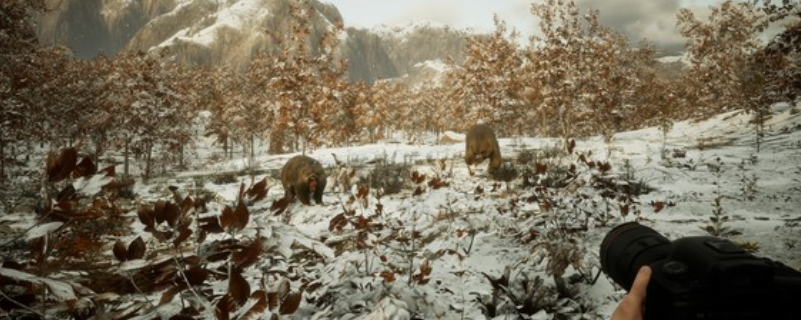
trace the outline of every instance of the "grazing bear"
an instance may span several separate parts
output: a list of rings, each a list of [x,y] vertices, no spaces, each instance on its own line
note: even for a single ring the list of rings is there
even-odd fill
[[[472,165],[476,165],[483,162],[486,159],[490,159],[489,167],[490,173],[500,167],[502,163],[501,155],[498,143],[494,133],[489,126],[482,124],[472,126],[466,136],[466,142],[465,161],[468,167],[470,174],[473,175]]]
[[[299,155],[288,160],[281,170],[281,179],[283,187],[285,191],[285,197],[291,201],[297,196],[304,205],[311,205],[310,199],[314,199],[316,204],[323,204],[322,200],[323,192],[325,188],[327,178],[324,170],[320,162],[310,157],[303,155]]]

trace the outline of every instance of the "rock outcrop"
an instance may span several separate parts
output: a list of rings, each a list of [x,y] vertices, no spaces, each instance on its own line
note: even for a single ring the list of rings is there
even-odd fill
[[[42,44],[63,44],[71,47],[78,57],[91,58],[102,52],[112,55],[123,49],[139,50],[143,51],[163,49],[177,60],[191,64],[221,65],[228,64],[243,67],[257,54],[266,50],[274,50],[283,36],[290,32],[289,0],[47,0],[52,10],[40,17],[37,30]],[[340,39],[340,55],[348,60],[349,80],[371,83],[378,80],[396,78],[415,72],[420,63],[437,60],[443,61],[450,57],[459,63],[468,33],[447,27],[416,23],[398,27],[384,27],[377,31],[347,27]],[[347,26],[338,9],[332,4],[312,0],[312,40],[309,44],[313,51],[317,47],[317,40],[331,25],[341,22]]]

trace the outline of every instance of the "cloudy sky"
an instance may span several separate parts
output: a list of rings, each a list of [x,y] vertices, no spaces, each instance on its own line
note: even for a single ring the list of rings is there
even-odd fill
[[[382,24],[391,26],[413,21],[425,20],[461,28],[470,28],[477,31],[490,31],[494,29],[493,16],[495,14],[526,36],[536,33],[539,28],[529,9],[534,0],[326,0],[337,6],[342,14],[346,26],[363,27],[368,28]],[[722,2],[721,0],[575,0],[583,9],[592,8],[600,9],[601,14],[600,18],[603,25],[611,27],[628,36],[635,42],[644,37],[665,51],[674,52],[681,50],[684,43],[676,28],[676,14],[679,8],[687,7],[702,13],[710,5]],[[527,43],[527,39],[521,39],[521,43]]]

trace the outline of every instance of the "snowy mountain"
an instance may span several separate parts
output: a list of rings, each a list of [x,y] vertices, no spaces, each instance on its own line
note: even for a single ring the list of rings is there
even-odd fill
[[[466,38],[471,35],[470,31],[455,29],[448,26],[428,21],[412,21],[404,24],[392,26],[383,25],[373,29],[374,33],[378,34],[389,57],[398,69],[400,75],[412,73],[419,68],[418,63],[445,61],[447,57],[452,57],[456,63],[461,63],[466,42]]]
[[[37,30],[43,44],[64,44],[72,48],[78,57],[91,58],[101,52],[113,54],[122,49],[149,50],[156,48],[168,48],[171,56],[180,61],[195,64],[227,64],[245,66],[256,53],[276,47],[276,36],[289,33],[289,0],[158,0],[131,0],[121,1],[99,0],[48,0],[50,7],[54,9],[41,17]],[[411,23],[397,27],[384,27],[373,30],[346,28],[345,34],[340,37],[342,54],[349,62],[349,79],[370,82],[381,79],[400,77],[410,72],[417,63],[453,56],[459,62],[467,32],[429,23]],[[316,1],[312,2],[312,35],[318,37],[335,23],[343,19],[335,5]],[[310,41],[312,48],[317,45],[316,41]]]

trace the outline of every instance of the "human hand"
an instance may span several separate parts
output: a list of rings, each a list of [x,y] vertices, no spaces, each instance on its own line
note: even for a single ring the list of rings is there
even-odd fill
[[[651,276],[651,270],[649,266],[644,266],[639,270],[635,279],[629,292],[619,304],[618,306],[611,316],[611,320],[643,320],[643,306],[646,296],[647,286]]]

